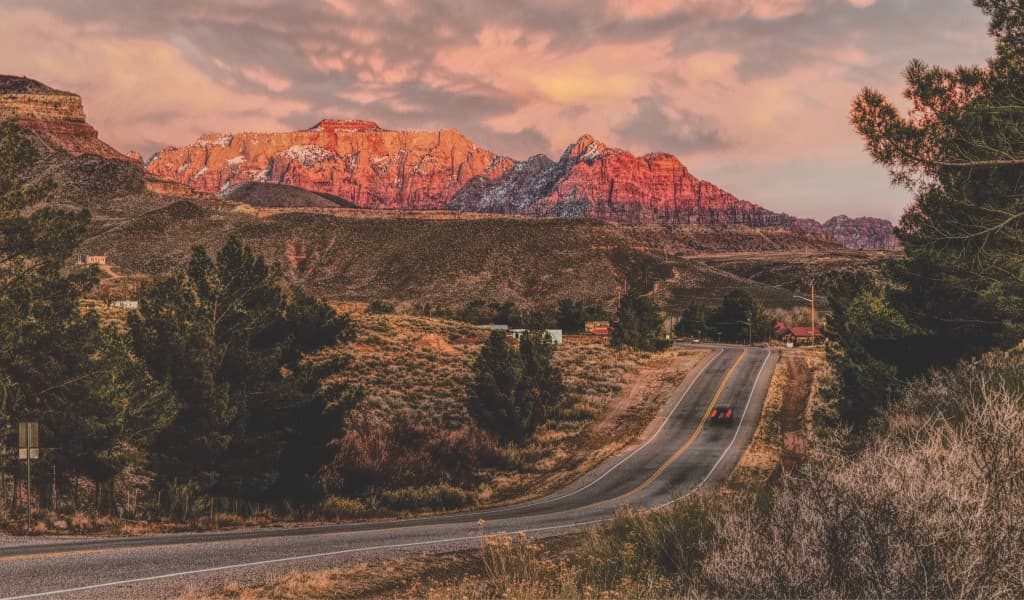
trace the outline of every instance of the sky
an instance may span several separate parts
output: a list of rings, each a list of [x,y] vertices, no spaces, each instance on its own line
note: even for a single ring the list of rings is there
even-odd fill
[[[27,76],[82,95],[88,118],[104,140],[123,151],[136,150],[147,156],[167,145],[184,145],[206,132],[304,130],[324,118],[365,118],[389,129],[459,129],[481,146],[520,160],[541,152],[556,158],[584,132],[636,154],[659,150],[675,154],[695,175],[770,209],[821,219],[840,213],[897,219],[912,199],[908,191],[891,187],[885,169],[873,164],[849,124],[849,104],[863,86],[872,86],[895,98],[902,93],[901,71],[912,57],[943,66],[980,63],[993,52],[982,13],[964,0],[177,0],[0,0],[0,73]]]

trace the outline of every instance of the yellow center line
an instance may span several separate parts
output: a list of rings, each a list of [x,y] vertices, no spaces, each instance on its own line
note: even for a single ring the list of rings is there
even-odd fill
[[[712,398],[695,430],[684,444],[668,459],[646,480],[635,488],[617,497],[616,500],[636,493],[649,486],[656,480],[695,443],[703,429],[712,411],[740,361],[747,352],[745,348],[734,362],[723,378],[720,384]]]
[[[116,550],[117,548],[104,549],[96,548],[95,549],[73,550],[58,550],[46,552],[39,552],[35,553],[29,552],[21,554],[16,554],[4,556],[0,556],[0,562],[5,562],[9,561],[30,559],[62,557],[96,553],[105,551]]]

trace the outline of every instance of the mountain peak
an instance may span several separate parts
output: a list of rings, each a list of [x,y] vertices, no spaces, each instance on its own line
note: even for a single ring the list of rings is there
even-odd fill
[[[582,161],[589,161],[598,158],[607,151],[607,146],[589,134],[585,133],[579,137],[576,142],[568,146],[563,155],[563,160],[568,159],[575,162]]]

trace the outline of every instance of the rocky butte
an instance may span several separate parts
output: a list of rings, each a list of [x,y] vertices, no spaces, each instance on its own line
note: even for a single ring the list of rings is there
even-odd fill
[[[94,154],[106,158],[126,159],[124,155],[99,139],[97,131],[86,122],[81,96],[72,93],[53,89],[37,81],[23,77],[0,75],[0,121],[13,120],[22,127],[35,133],[37,141],[51,150],[63,150],[73,155]]]

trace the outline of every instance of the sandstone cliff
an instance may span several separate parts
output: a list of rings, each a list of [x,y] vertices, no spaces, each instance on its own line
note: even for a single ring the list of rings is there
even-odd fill
[[[37,81],[22,77],[0,75],[0,121],[13,120],[21,126],[35,134],[37,142],[49,150],[63,150],[73,155],[94,154],[106,158],[126,159],[124,155],[99,139],[97,131],[86,122],[81,97],[72,93],[53,89]]]
[[[498,177],[515,162],[478,147],[456,130],[428,131],[394,131],[382,129],[374,122],[325,120],[308,130],[282,133],[207,134],[189,146],[164,149],[149,162],[148,170],[155,175],[183,182],[203,191],[218,192],[244,182],[282,183],[347,199],[358,206],[380,208],[444,208],[459,189],[472,179]]]
[[[889,222],[834,219],[825,224],[772,211],[740,199],[709,182],[697,178],[673,155],[655,152],[639,157],[585,135],[567,147],[557,162],[541,154],[519,162],[482,149],[458,131],[390,131],[369,120],[324,120],[309,130],[278,133],[206,134],[187,147],[163,149],[146,166],[150,174],[183,183],[202,191],[224,193],[247,181],[284,184],[331,196],[366,208],[435,209],[551,217],[588,218],[631,224],[657,224],[736,225],[783,228],[836,240],[853,248],[894,249]]]

